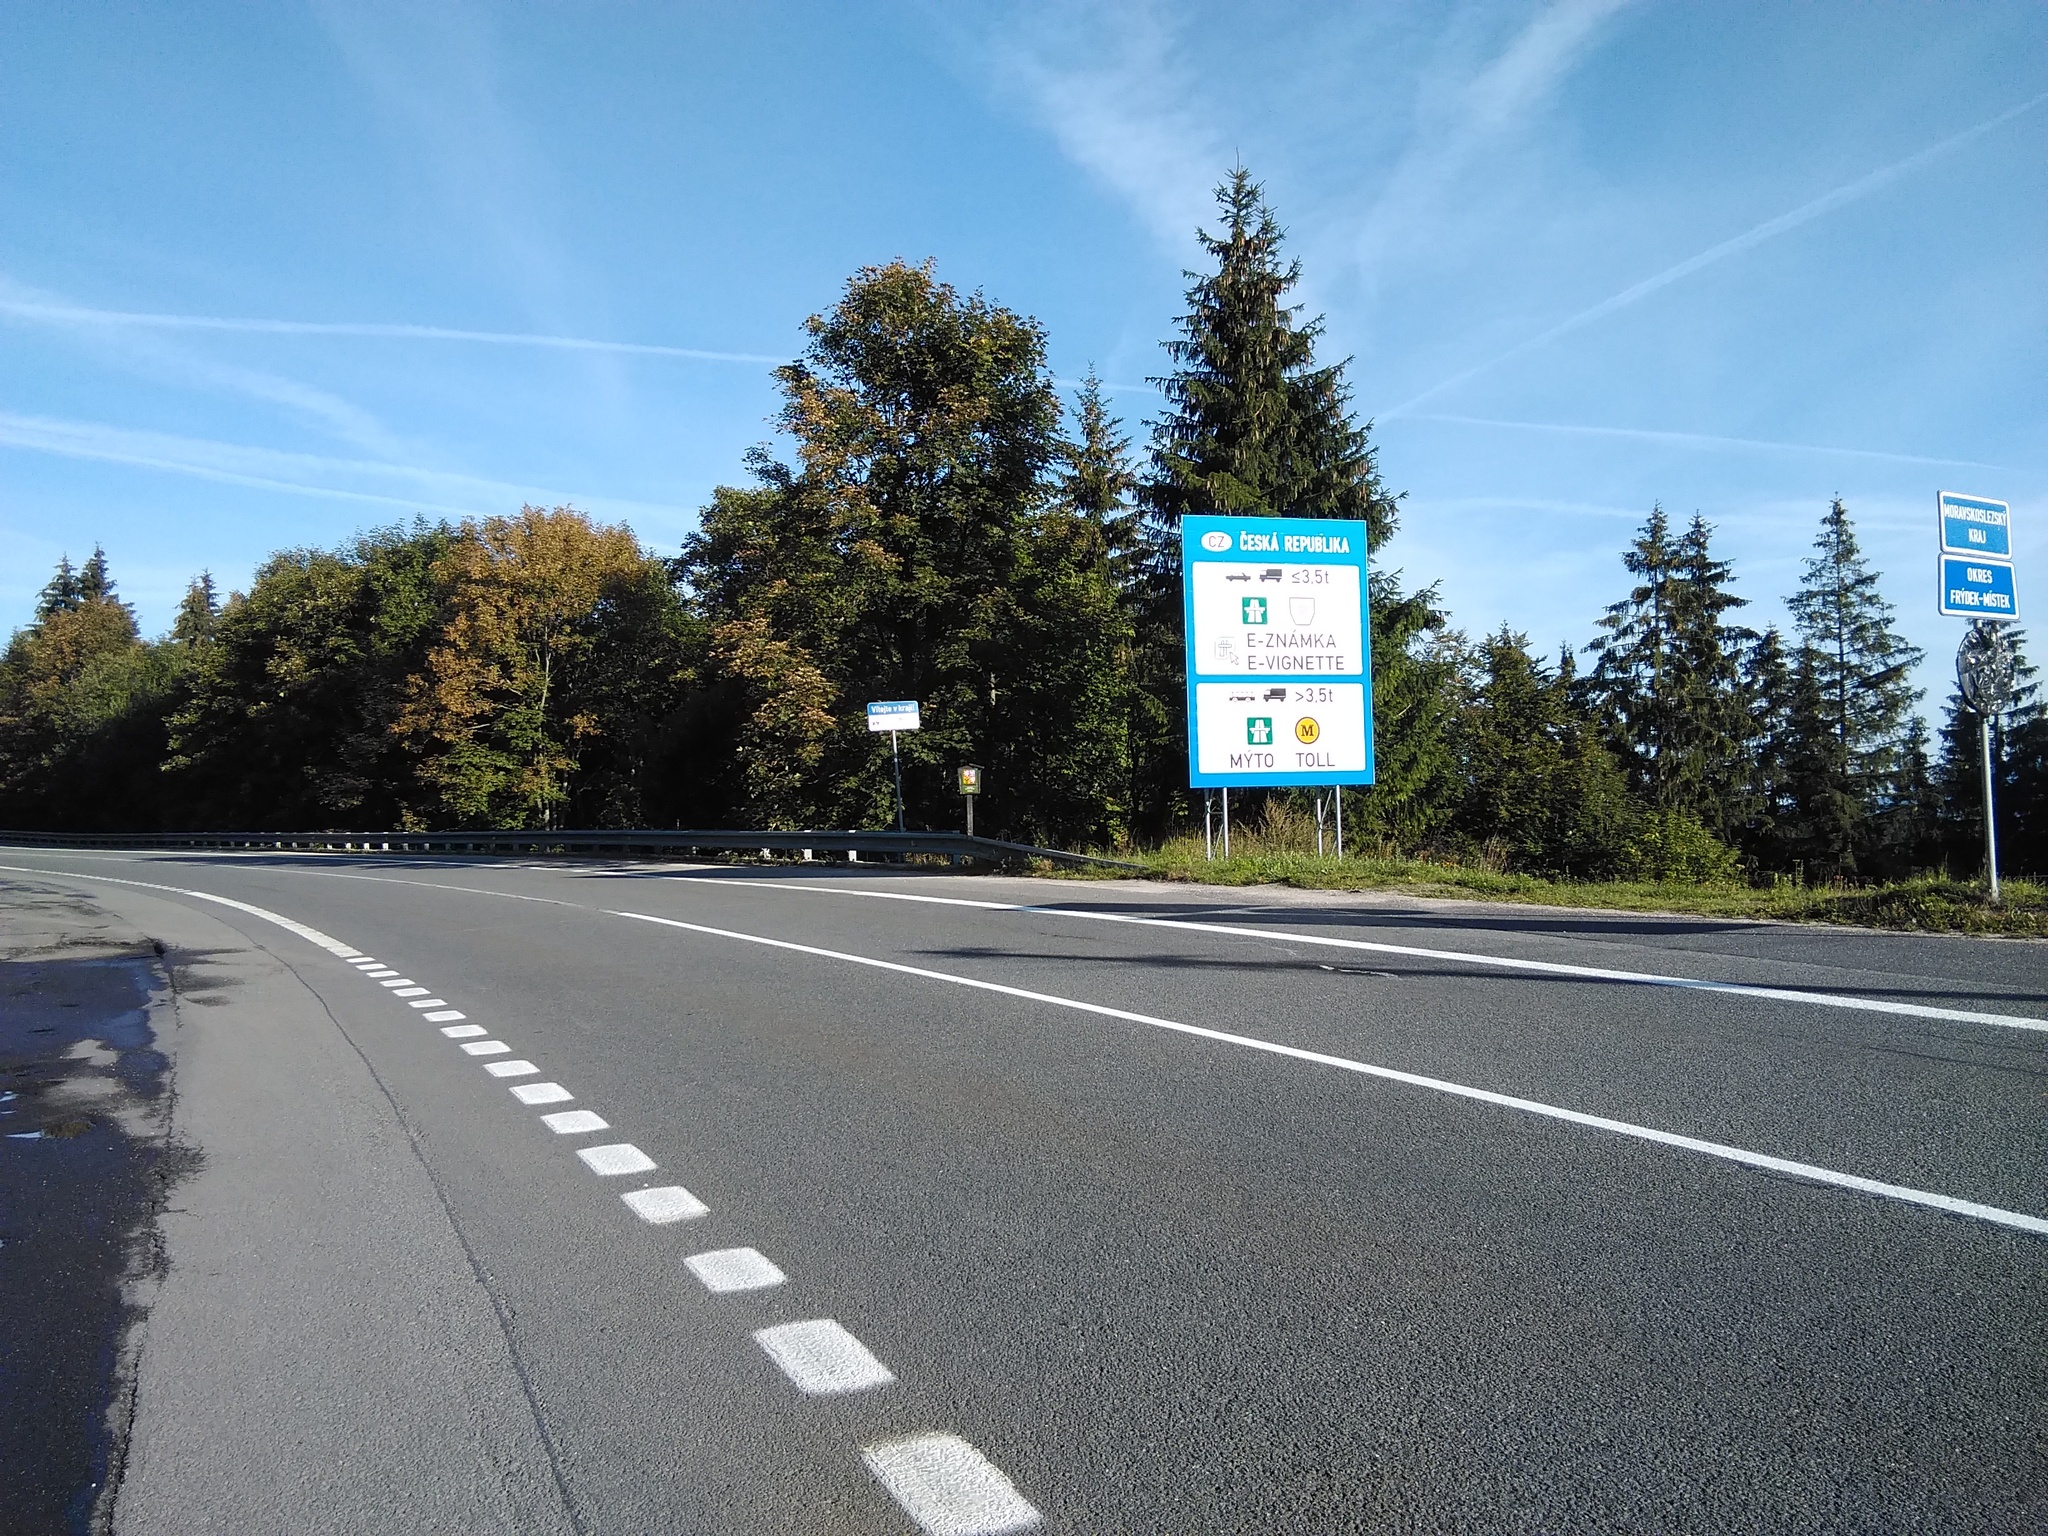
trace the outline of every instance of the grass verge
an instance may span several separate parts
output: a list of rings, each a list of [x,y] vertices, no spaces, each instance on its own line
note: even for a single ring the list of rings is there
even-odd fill
[[[1266,849],[1235,851],[1230,859],[1205,860],[1200,840],[1182,839],[1155,850],[1117,853],[1116,857],[1143,866],[1143,874],[1107,869],[1048,869],[1043,872],[1070,879],[1146,878],[1224,886],[1283,885],[1301,889],[1371,891],[1548,906],[1813,922],[1907,931],[2048,937],[2048,886],[2021,880],[2003,882],[2003,903],[1993,908],[1977,884],[1932,877],[1862,888],[1558,880],[1427,860],[1375,857],[1336,857]]]

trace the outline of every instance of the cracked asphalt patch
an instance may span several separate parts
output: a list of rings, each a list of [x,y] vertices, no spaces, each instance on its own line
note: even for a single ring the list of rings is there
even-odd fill
[[[8,1323],[0,1332],[0,1532],[89,1531],[104,1523],[105,1488],[120,1466],[126,1348],[161,1260],[154,1218],[191,1159],[169,1142],[170,1057],[157,1032],[169,1015],[167,968],[155,945],[77,896],[0,882],[0,1314]]]

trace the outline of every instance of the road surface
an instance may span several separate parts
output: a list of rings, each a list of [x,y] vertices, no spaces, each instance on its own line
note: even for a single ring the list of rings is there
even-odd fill
[[[1295,893],[912,874],[901,870],[322,856],[123,854],[0,848],[0,906],[74,896],[166,947],[174,1140],[198,1161],[160,1217],[165,1268],[132,1348],[133,1421],[112,1506],[120,1532],[417,1530],[586,1532],[2037,1531],[2048,1528],[2048,1115],[2048,951],[2042,945]]]

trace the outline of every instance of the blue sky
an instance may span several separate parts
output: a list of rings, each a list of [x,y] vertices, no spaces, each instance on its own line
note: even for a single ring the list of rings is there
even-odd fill
[[[1387,562],[1440,587],[1458,625],[1475,633],[1508,622],[1545,649],[1583,640],[1623,583],[1617,554],[1652,503],[1715,523],[1756,623],[1776,621],[1830,496],[1844,495],[1907,633],[1930,652],[1922,681],[1941,691],[1960,623],[1933,615],[1933,496],[1949,488],[2013,501],[2023,601],[2048,601],[2048,10],[2024,4],[1083,5],[214,5],[6,6],[0,23],[0,631],[24,623],[56,557],[102,542],[147,631],[162,630],[193,572],[241,586],[264,554],[399,519],[570,501],[672,551],[714,484],[736,481],[775,404],[769,373],[857,266],[903,256],[1044,321],[1063,377],[1097,366],[1138,435],[1215,181],[1240,157],[1266,185],[1304,265],[1303,302],[1322,314],[1406,507]]]

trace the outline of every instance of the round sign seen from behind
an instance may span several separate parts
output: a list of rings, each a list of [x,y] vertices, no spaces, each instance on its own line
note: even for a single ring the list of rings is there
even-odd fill
[[[2016,666],[2014,649],[2002,625],[1981,621],[1973,623],[1959,646],[1956,661],[1958,685],[1965,702],[1981,715],[1997,714],[2011,702]]]

